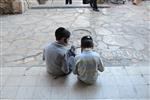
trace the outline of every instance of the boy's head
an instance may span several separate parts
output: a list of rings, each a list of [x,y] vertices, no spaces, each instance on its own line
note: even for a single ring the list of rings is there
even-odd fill
[[[91,36],[87,35],[88,36],[83,36],[81,39],[81,48],[93,48],[94,46],[93,40]]]
[[[70,32],[66,29],[62,27],[58,27],[60,28],[56,29],[55,34],[56,40],[63,44],[67,45],[68,44],[68,40],[70,37]]]

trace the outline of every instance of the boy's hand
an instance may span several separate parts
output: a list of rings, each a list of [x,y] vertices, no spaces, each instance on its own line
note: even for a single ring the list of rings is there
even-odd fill
[[[76,53],[75,55],[75,48],[76,50],[75,46],[72,45],[68,52],[68,56],[70,57],[71,56],[75,57]]]

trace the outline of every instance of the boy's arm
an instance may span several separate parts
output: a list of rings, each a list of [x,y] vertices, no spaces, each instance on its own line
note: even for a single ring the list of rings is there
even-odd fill
[[[71,69],[72,72],[74,65],[75,67],[75,54],[76,56],[75,52],[75,48],[76,47],[72,46],[71,47],[66,53],[63,58],[64,60],[63,59],[63,64],[62,68],[63,72],[68,73],[69,73]]]
[[[42,58],[44,62],[45,58],[45,48],[43,51],[43,58]]]
[[[75,58],[75,63],[73,67],[73,73],[79,75],[78,72],[79,60],[78,62],[77,58]]]
[[[69,74],[69,67],[66,57],[65,56],[65,54],[61,60],[62,66],[61,68],[63,72],[67,74],[68,72]]]
[[[102,72],[104,71],[104,67],[102,62],[100,58],[99,57],[99,62],[98,69],[101,73]]]
[[[75,66],[73,68],[73,73],[76,74],[77,74],[77,67],[75,63]]]
[[[79,75],[78,72],[78,66],[77,65],[73,67],[73,73]]]

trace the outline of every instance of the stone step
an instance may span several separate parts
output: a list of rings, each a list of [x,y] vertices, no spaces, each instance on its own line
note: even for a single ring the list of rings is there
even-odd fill
[[[36,6],[32,6],[31,9],[49,9],[62,8],[91,8],[89,4],[85,4],[87,5],[66,5],[68,6],[64,5],[56,5],[48,6],[42,5]],[[98,8],[110,8],[110,6],[108,5],[99,5]]]

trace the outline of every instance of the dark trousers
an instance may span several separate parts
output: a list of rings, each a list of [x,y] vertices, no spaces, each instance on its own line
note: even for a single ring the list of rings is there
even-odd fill
[[[97,0],[90,0],[90,6],[94,9],[98,9],[97,4]]]
[[[66,0],[66,4],[72,4],[72,0]]]

